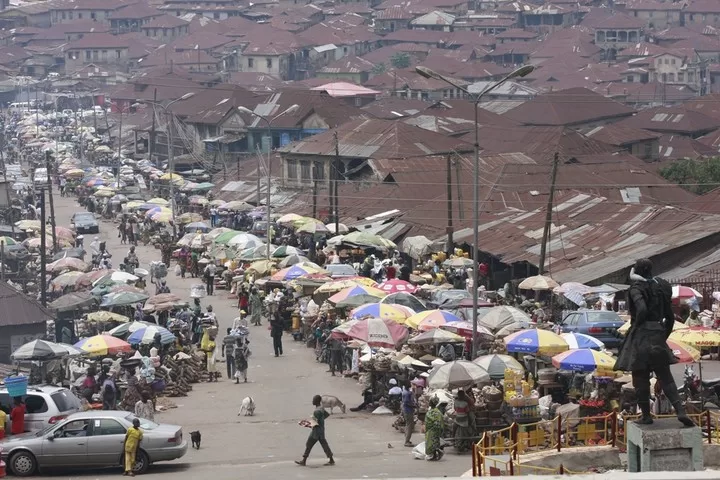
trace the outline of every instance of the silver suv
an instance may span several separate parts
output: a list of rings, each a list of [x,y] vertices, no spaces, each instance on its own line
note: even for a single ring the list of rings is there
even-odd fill
[[[66,388],[54,386],[28,386],[27,396],[22,397],[26,407],[25,426],[25,431],[33,431],[42,430],[49,426],[57,423],[73,413],[80,411],[81,407],[80,401],[71,391]],[[6,388],[0,384],[0,409],[9,413],[13,405],[13,399],[8,393]],[[10,419],[8,415],[6,429],[10,429]]]

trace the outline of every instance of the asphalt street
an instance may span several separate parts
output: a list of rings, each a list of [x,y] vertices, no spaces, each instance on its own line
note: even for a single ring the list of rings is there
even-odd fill
[[[470,469],[470,456],[456,456],[450,451],[440,463],[412,459],[409,448],[403,447],[403,436],[391,427],[394,418],[361,413],[334,414],[327,421],[327,437],[337,462],[335,466],[323,466],[326,460],[318,444],[313,451],[305,468],[293,464],[303,452],[308,430],[297,425],[299,420],[309,418],[313,410],[311,399],[314,394],[336,395],[349,407],[361,403],[360,387],[355,380],[330,376],[325,365],[316,362],[313,351],[288,336],[284,336],[284,357],[274,358],[269,332],[266,325],[251,328],[251,356],[248,383],[239,385],[227,379],[214,383],[195,383],[188,397],[172,398],[178,408],[157,414],[156,421],[181,425],[188,440],[190,431],[199,430],[203,436],[200,450],[189,450],[185,457],[177,461],[152,466],[147,478],[197,479],[201,475],[214,480],[236,479],[240,476],[253,479],[305,479],[390,478],[456,476]],[[229,300],[227,291],[219,291],[202,301],[202,306],[213,305],[223,333],[237,315],[235,300]],[[120,244],[115,223],[102,220],[100,237],[107,242],[115,267],[126,255],[129,247]],[[70,216],[80,209],[73,198],[55,196],[57,225],[69,226]],[[43,473],[46,478],[96,478],[119,475],[119,470]],[[200,280],[175,277],[172,267],[168,282],[172,292],[189,299],[190,286]],[[160,260],[160,250],[140,245],[137,249],[142,268],[149,269],[149,261]],[[247,395],[254,397],[257,406],[253,417],[238,416],[240,402]],[[423,434],[415,433],[414,442],[422,442]],[[90,245],[93,235],[85,237],[85,246]],[[224,362],[218,369],[225,371]]]

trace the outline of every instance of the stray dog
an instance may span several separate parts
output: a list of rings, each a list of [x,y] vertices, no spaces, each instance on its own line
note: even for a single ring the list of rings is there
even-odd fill
[[[200,431],[191,431],[190,434],[192,445],[192,447],[199,450],[200,449],[201,439],[201,435]]]
[[[330,409],[330,414],[332,414],[334,408],[339,408],[343,414],[346,412],[346,408],[342,401],[340,401],[337,397],[328,395],[323,395],[322,397],[321,404],[323,408]]]
[[[253,398],[248,396],[242,400],[240,409],[237,416],[244,414],[246,416],[254,416],[255,404]]]

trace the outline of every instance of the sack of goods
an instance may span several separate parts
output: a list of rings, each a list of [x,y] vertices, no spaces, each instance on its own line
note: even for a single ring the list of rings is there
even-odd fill
[[[205,284],[196,284],[191,286],[190,291],[190,297],[193,298],[203,298],[207,296],[207,293]]]

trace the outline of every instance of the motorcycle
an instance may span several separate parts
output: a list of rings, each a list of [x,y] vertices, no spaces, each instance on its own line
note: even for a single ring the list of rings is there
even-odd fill
[[[720,378],[714,378],[705,380],[701,380],[695,373],[692,365],[686,365],[684,371],[684,385],[678,389],[682,399],[689,401],[701,402],[704,408],[716,409],[720,408]]]

